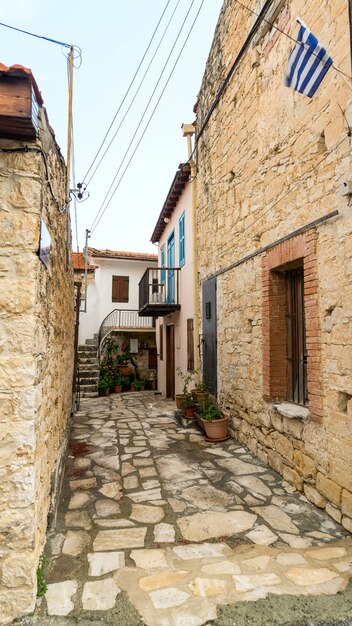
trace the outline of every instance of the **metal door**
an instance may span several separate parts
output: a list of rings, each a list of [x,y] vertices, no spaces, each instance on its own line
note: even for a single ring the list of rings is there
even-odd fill
[[[216,278],[212,278],[205,282],[202,289],[202,309],[203,331],[202,343],[203,345],[203,379],[212,394],[216,396],[217,392],[217,330],[216,307]]]

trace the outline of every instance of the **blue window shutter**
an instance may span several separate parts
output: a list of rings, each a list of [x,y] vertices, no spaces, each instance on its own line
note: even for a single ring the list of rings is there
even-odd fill
[[[183,213],[180,218],[179,221],[179,263],[182,267],[185,263],[185,214]]]
[[[161,249],[161,267],[164,268],[165,266],[165,250],[164,245]],[[161,283],[164,284],[165,282],[165,272],[163,269],[161,272]]]

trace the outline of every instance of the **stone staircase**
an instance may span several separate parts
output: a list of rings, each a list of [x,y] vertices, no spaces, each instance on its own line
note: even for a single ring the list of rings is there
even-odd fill
[[[80,377],[80,387],[81,397],[93,397],[97,396],[97,386],[99,375],[99,367],[97,355],[98,343],[98,338],[94,336],[94,339],[87,339],[84,345],[78,345],[78,357]]]

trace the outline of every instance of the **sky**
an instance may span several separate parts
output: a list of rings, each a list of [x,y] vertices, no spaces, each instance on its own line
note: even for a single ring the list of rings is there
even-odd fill
[[[181,123],[192,123],[196,117],[193,111],[223,0],[198,0],[103,0],[99,2],[88,0],[0,0],[0,22],[80,47],[83,55],[74,62],[78,67],[74,70],[73,97],[74,157],[76,183],[82,182],[125,95],[163,13],[163,17],[137,76],[122,106],[106,143],[95,164],[96,165],[126,112],[154,54],[154,59],[138,93],[108,152],[88,185],[89,199],[76,205],[77,229],[73,199],[71,205],[73,250],[83,249],[86,229],[91,230],[89,245],[101,249],[156,252],[150,238],[178,165],[188,159],[186,138],[182,138]],[[1,62],[7,65],[20,64],[31,68],[43,97],[50,121],[63,154],[66,159],[68,90],[66,49],[42,39],[37,39],[1,26]],[[111,184],[119,168],[112,190],[118,185],[115,195],[97,225],[94,221]],[[154,108],[168,80],[167,85],[143,138],[125,173],[126,166],[152,114]],[[171,72],[201,5],[201,10],[171,77]],[[175,40],[184,21],[183,29],[174,47]],[[124,155],[131,141],[132,145],[124,161]],[[159,77],[170,55],[164,73]]]

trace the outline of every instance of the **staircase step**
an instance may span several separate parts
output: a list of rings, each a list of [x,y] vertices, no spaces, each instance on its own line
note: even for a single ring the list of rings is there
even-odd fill
[[[78,353],[95,353],[96,355],[97,350],[97,346],[95,345],[79,345],[78,348]]]
[[[80,368],[80,377],[81,379],[90,378],[98,378],[99,376],[99,369]]]

